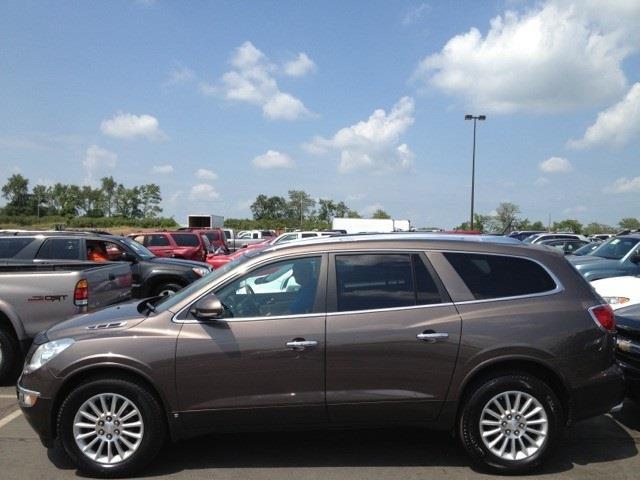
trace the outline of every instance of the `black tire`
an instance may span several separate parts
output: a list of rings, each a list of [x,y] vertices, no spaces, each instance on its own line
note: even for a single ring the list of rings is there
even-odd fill
[[[145,388],[127,379],[106,377],[95,379],[81,385],[72,391],[64,400],[59,411],[57,421],[57,430],[64,449],[77,466],[80,471],[95,476],[112,478],[132,475],[148,464],[157,454],[163,445],[166,437],[166,425],[163,410],[155,396]],[[105,393],[121,395],[134,404],[139,410],[144,427],[142,439],[133,454],[121,461],[111,465],[100,463],[90,458],[81,451],[74,438],[74,419],[78,411],[85,402],[96,395]]]
[[[462,408],[459,420],[459,435],[464,447],[475,463],[481,468],[494,473],[505,474],[520,474],[529,472],[541,466],[553,451],[556,443],[561,437],[564,424],[564,417],[561,406],[554,392],[546,383],[535,377],[525,373],[511,373],[505,374],[476,383],[476,387],[467,398]],[[480,423],[483,410],[488,403],[499,394],[512,391],[525,393],[537,400],[544,410],[547,418],[547,431],[546,438],[537,451],[526,458],[515,460],[505,459],[492,452],[483,441],[480,428]],[[526,446],[532,445],[527,441]]]
[[[179,284],[171,282],[162,283],[155,287],[153,291],[153,296],[157,296],[162,294],[165,292],[171,292],[175,293],[183,288],[183,286]]]
[[[21,356],[18,345],[14,337],[4,329],[0,327],[0,384],[5,384],[10,381],[15,379],[16,373]]]

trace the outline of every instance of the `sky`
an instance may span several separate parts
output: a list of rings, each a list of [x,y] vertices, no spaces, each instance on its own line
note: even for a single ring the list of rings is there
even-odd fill
[[[469,218],[473,127],[464,114],[487,115],[477,126],[475,212],[491,214],[502,201],[518,204],[522,217],[545,222],[568,218],[614,224],[624,217],[640,216],[640,0],[455,1],[177,1],[165,0],[55,1],[4,0],[0,6],[0,183],[16,172],[30,178],[30,185],[60,182],[94,185],[107,174],[128,186],[157,182],[163,194],[163,213],[184,224],[189,213],[211,213],[235,218],[251,217],[249,206],[258,194],[287,196],[287,190],[303,189],[313,197],[341,200],[364,216],[381,207],[396,219],[410,219],[413,226],[451,228]]]

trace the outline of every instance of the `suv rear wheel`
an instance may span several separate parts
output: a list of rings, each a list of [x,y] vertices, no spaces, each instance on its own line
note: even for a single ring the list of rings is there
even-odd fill
[[[547,384],[535,377],[522,373],[515,373],[500,376],[479,384],[478,388],[469,396],[463,407],[459,425],[460,437],[465,448],[475,462],[487,469],[497,473],[523,473],[539,467],[547,456],[552,453],[554,444],[561,435],[563,422],[563,417],[559,402],[554,392]]]
[[[139,470],[152,460],[162,446],[166,434],[162,408],[152,394],[144,388],[128,380],[115,378],[105,378],[91,381],[72,391],[62,404],[58,417],[58,429],[64,449],[76,463],[81,471],[94,475],[104,477],[128,476]]]

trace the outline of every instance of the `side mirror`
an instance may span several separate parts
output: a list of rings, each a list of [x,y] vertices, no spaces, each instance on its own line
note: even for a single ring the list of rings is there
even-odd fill
[[[190,313],[200,320],[211,320],[220,318],[224,312],[224,308],[222,304],[215,294],[211,293],[197,301],[191,309]]]
[[[121,255],[121,261],[132,262],[136,262],[137,260],[137,258],[132,254],[128,252],[123,252]]]
[[[635,253],[631,255],[630,260],[632,263],[636,264],[640,264],[640,252],[635,252]]]

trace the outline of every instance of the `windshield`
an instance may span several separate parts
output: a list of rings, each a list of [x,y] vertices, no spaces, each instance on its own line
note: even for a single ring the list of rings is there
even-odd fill
[[[163,297],[154,305],[156,313],[171,309],[175,305],[181,302],[206,285],[211,283],[233,269],[249,260],[262,254],[263,250],[254,249],[248,250],[237,258],[197,280],[174,294]]]
[[[605,242],[589,254],[587,255],[616,260],[620,260],[630,252],[640,241],[638,238],[624,237],[615,237]]]
[[[600,245],[589,243],[588,243],[573,252],[573,255],[577,255],[579,256],[588,254]]]
[[[541,236],[542,235],[536,234],[524,238],[523,243],[531,243]]]
[[[147,260],[155,257],[155,255],[145,247],[141,244],[127,237],[120,239],[123,243],[137,254],[143,259]]]

